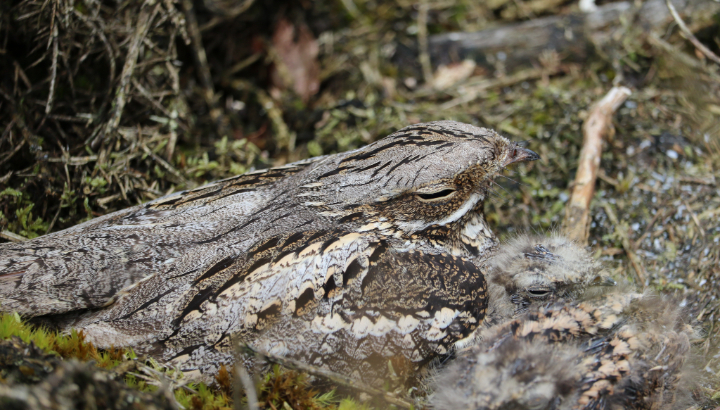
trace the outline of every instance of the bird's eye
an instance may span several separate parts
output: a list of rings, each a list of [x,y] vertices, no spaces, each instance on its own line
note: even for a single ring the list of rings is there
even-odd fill
[[[452,196],[456,191],[450,188],[446,188],[438,191],[432,192],[419,192],[416,194],[419,199],[427,202],[446,199]]]
[[[529,295],[530,296],[536,298],[541,298],[546,297],[552,293],[549,289],[528,289],[527,291]]]
[[[590,284],[594,286],[614,286],[618,283],[615,280],[610,277],[604,277],[606,276],[597,275]]]

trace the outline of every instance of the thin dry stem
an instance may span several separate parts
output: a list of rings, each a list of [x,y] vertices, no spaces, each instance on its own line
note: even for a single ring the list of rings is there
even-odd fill
[[[247,405],[249,410],[258,410],[259,408],[257,393],[251,378],[244,366],[241,364],[237,364],[239,365],[234,366],[234,370],[243,387],[244,388],[247,400]],[[239,398],[234,398],[238,404],[240,402]]]
[[[120,84],[117,89],[116,94],[115,101],[113,102],[112,113],[103,132],[97,135],[91,143],[92,147],[96,147],[106,136],[112,136],[117,131],[122,115],[123,109],[126,103],[133,72],[136,66],[141,44],[157,12],[157,6],[151,14],[148,6],[144,6],[140,12],[131,45],[130,45],[120,78]]]
[[[417,21],[418,31],[418,41],[420,52],[419,59],[422,69],[425,82],[430,83],[433,79],[433,73],[428,48],[428,41],[427,24],[429,8],[428,0],[424,0],[420,2]]]
[[[620,238],[624,250],[632,267],[636,274],[636,281],[640,286],[644,286],[648,275],[642,263],[635,252],[634,243],[630,241],[629,233],[627,224],[621,224],[612,208],[609,204],[605,203],[603,206],[610,221],[615,227],[615,232]]]
[[[53,104],[53,99],[55,88],[57,73],[57,63],[59,51],[58,48],[58,31],[57,26],[53,26],[52,33],[53,54],[51,68],[51,77],[49,90],[48,94],[48,98],[45,109],[45,113],[48,114],[51,112]]]
[[[590,203],[593,197],[602,150],[602,144],[603,138],[612,127],[612,115],[631,93],[627,87],[613,87],[604,97],[592,107],[583,125],[583,146],[581,150],[573,191],[567,207],[561,230],[567,237],[586,245],[589,233],[590,211]]]
[[[698,40],[684,22],[680,16],[677,12],[674,6],[670,0],[664,0],[671,14],[678,25],[680,29],[689,41],[701,52],[708,58],[714,62],[720,65],[720,58]]]

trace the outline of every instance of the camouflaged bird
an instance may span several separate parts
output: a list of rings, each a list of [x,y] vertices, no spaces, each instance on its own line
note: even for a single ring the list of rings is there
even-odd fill
[[[689,355],[690,341],[697,337],[696,331],[682,321],[678,304],[668,298],[635,292],[625,285],[614,288],[605,288],[606,292],[587,292],[577,300],[559,300],[546,306],[535,305],[515,319],[501,323],[482,332],[479,344],[461,351],[453,362],[434,376],[432,388],[435,392],[431,399],[432,408],[440,409],[535,409],[652,409],[689,408],[689,397],[677,398],[688,392],[678,387],[682,381],[685,362]],[[588,261],[590,271],[596,268]]]
[[[485,319],[483,323],[486,327],[504,323],[525,312],[533,305],[546,304],[558,299],[573,300],[582,296],[586,290],[599,286],[612,286],[616,284],[608,272],[586,250],[567,238],[560,235],[543,236],[522,234],[500,245],[498,249],[484,265],[488,291],[489,302]]]
[[[491,130],[449,121],[412,125],[363,148],[238,176],[101,217],[69,229],[26,242],[0,244],[0,309],[30,316],[49,315],[63,327],[81,328],[89,339],[101,347],[127,346],[181,368],[191,379],[210,380],[220,366],[234,361],[233,343],[247,343],[259,350],[304,361],[367,380],[385,371],[387,357],[403,357],[417,366],[451,349],[457,341],[468,338],[484,319],[488,293],[481,265],[497,243],[483,216],[483,203],[495,176],[511,163],[538,159],[537,154],[503,138]]]

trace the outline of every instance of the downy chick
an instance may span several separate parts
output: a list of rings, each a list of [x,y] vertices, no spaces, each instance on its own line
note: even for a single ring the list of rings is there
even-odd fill
[[[488,309],[484,324],[486,328],[509,320],[527,311],[530,306],[544,304],[560,298],[573,299],[582,295],[588,287],[601,286],[612,286],[616,283],[588,251],[563,236],[520,235],[501,245],[493,256],[485,265],[489,297]]]
[[[683,322],[678,304],[669,298],[635,291],[628,284],[582,295],[577,291],[587,285],[609,283],[605,277],[595,278],[587,273],[600,270],[600,265],[585,251],[571,244],[564,245],[562,238],[545,238],[528,253],[529,238],[522,237],[505,246],[489,264],[492,270],[488,282],[502,288],[491,292],[490,308],[496,305],[496,325],[482,331],[477,345],[460,351],[453,362],[433,377],[431,406],[438,409],[670,409],[689,398],[677,399],[682,372],[690,351],[690,341],[697,337],[697,331]],[[541,277],[567,276],[569,272],[585,272],[577,286],[567,286],[554,292],[564,297],[545,306],[527,304],[541,288],[537,283],[513,290],[507,283],[527,283],[527,273],[536,269],[546,272]],[[492,297],[505,291],[510,301],[504,306]],[[563,262],[558,264],[550,251],[551,247],[557,253],[563,253]]]

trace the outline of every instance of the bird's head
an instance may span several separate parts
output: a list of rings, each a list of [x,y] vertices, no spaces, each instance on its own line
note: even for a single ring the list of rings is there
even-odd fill
[[[515,315],[526,311],[531,304],[543,303],[560,298],[577,298],[591,286],[612,286],[616,283],[588,251],[563,236],[539,236],[521,235],[501,246],[498,252],[487,262],[489,282],[503,289],[513,306]]]
[[[298,192],[308,206],[320,208],[321,214],[359,230],[383,230],[397,236],[406,238],[429,229],[448,229],[459,234],[472,219],[470,215],[482,212],[482,206],[495,176],[511,163],[539,159],[537,154],[510,141],[491,130],[453,121],[439,121],[406,127],[382,139],[357,150],[331,157],[315,169]],[[472,237],[481,234],[470,229],[466,236]],[[439,237],[453,236],[445,230]]]

